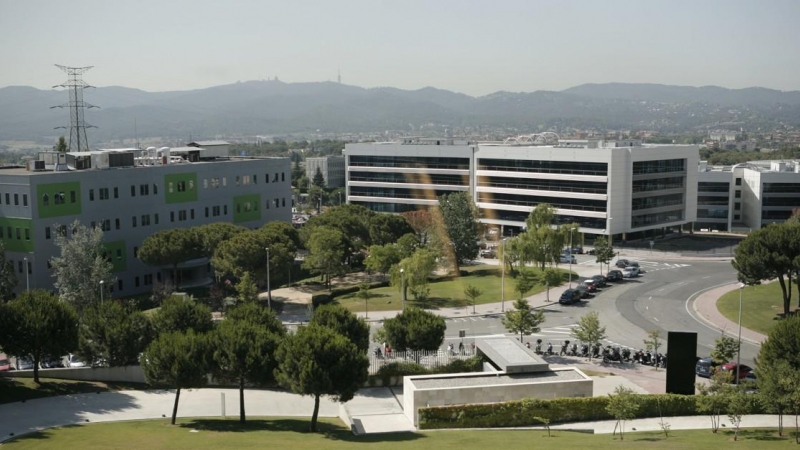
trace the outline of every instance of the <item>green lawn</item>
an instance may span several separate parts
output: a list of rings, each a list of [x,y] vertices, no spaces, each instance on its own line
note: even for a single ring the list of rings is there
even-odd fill
[[[228,448],[321,449],[382,449],[391,450],[434,449],[556,449],[560,450],[590,448],[594,450],[639,449],[719,449],[732,444],[738,449],[762,449],[797,448],[792,436],[778,437],[774,430],[749,429],[740,431],[740,441],[734,444],[731,430],[722,430],[716,435],[707,430],[672,431],[667,439],[659,432],[626,433],[624,442],[609,435],[594,435],[586,433],[554,431],[549,439],[544,430],[519,430],[443,431],[355,436],[336,419],[320,419],[320,433],[307,433],[308,418],[266,418],[250,421],[241,427],[235,419],[182,419],[177,426],[169,426],[167,420],[143,421],[81,425],[41,431],[20,437],[2,445],[10,449],[78,448],[85,449],[188,449],[195,450]]]
[[[82,381],[40,378],[41,385],[36,385],[32,378],[14,378],[0,377],[0,404],[60,395],[84,393],[103,392],[145,388],[145,385],[134,383],[112,383],[89,381]],[[39,375],[46,375],[47,371],[42,369]]]
[[[783,313],[782,293],[779,283],[775,282],[769,284],[748,286],[744,290],[742,297],[742,326],[767,335],[778,319],[778,315]],[[725,317],[734,322],[738,323],[739,300],[739,290],[737,289],[722,296],[717,302],[717,308]],[[793,284],[792,310],[796,308],[797,301],[796,288]]]
[[[476,300],[476,304],[501,302],[501,285],[502,273],[499,266],[483,264],[461,268],[469,274],[461,277],[445,277],[431,281],[429,285],[430,291],[430,298],[423,302],[416,302],[409,291],[406,305],[434,309],[472,305],[464,293],[464,288],[471,284],[484,292]],[[369,299],[369,311],[376,311],[397,310],[402,309],[401,293],[397,287],[390,286],[370,290],[373,297]],[[363,312],[365,308],[364,301],[358,298],[356,293],[336,297],[334,300],[348,309],[355,312]],[[519,296],[514,290],[515,280],[506,272],[505,283],[505,301],[512,302]],[[526,295],[531,295],[544,291],[545,285],[538,285]],[[563,283],[568,280],[568,270],[561,270]],[[577,274],[573,273],[573,279],[578,278]]]

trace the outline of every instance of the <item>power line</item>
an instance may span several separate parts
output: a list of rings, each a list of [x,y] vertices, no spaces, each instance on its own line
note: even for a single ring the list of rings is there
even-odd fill
[[[68,74],[68,80],[61,84],[52,87],[62,87],[68,90],[69,96],[69,101],[64,104],[51,107],[51,108],[69,108],[70,113],[69,138],[69,151],[73,152],[88,151],[89,149],[86,128],[97,128],[85,122],[84,117],[84,109],[98,107],[83,101],[83,89],[94,87],[83,81],[82,75],[94,66],[82,67],[69,67],[56,64],[57,67]],[[62,126],[55,129],[65,129],[68,127]]]

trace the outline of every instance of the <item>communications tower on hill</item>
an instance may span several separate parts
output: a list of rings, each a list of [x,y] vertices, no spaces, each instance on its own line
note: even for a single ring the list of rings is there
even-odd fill
[[[68,151],[72,152],[89,151],[88,141],[86,133],[86,128],[97,128],[86,123],[84,119],[84,109],[89,108],[96,108],[97,106],[84,102],[83,97],[83,89],[94,87],[83,81],[82,74],[94,66],[82,67],[69,67],[56,64],[57,67],[68,74],[68,80],[61,84],[52,87],[62,87],[68,90],[69,94],[69,99],[68,103],[51,107],[51,108],[69,108],[70,116]],[[55,129],[68,129],[65,125]]]

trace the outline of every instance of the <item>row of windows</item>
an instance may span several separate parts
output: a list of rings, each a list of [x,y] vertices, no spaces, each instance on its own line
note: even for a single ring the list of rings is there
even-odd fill
[[[418,168],[470,170],[470,158],[444,157],[418,157],[396,156],[360,155],[354,155],[350,157],[350,166],[379,167]]]
[[[146,274],[141,277],[141,281],[143,281],[143,286],[149,286],[153,284],[153,278],[154,280],[153,274]],[[134,276],[134,283],[135,287],[140,287],[140,276]],[[156,272],[156,278],[158,282],[161,282],[162,280],[161,272]]]
[[[363,206],[373,211],[383,213],[400,213],[418,210],[419,209],[427,209],[422,206],[411,204],[391,203],[369,202],[352,201],[351,204]]]
[[[663,207],[669,206],[682,205],[684,202],[684,195],[681,193],[677,194],[672,194],[666,195],[637,198],[632,199],[632,210],[639,210]]]
[[[727,197],[707,196],[698,196],[698,205],[722,205],[726,206],[729,204],[729,200]]]
[[[645,192],[650,191],[683,188],[685,177],[669,177],[667,178],[662,178],[643,180],[634,180],[632,184],[632,192]]]
[[[697,218],[708,218],[723,219],[727,219],[730,211],[726,208],[710,208],[708,209],[698,209],[697,214]]]
[[[565,180],[531,179],[490,176],[478,176],[477,186],[534,190],[557,191],[599,194],[607,194],[607,183],[603,182],[588,182]]]
[[[536,160],[495,159],[481,158],[478,161],[478,170],[506,171],[523,172],[550,173],[571,174],[602,176],[607,176],[608,172],[608,164],[595,162],[576,162]]]
[[[686,159],[669,159],[671,160],[639,161],[633,163],[633,175],[657,173],[662,173],[681,172],[685,171]]]
[[[800,198],[786,197],[764,197],[762,202],[762,206],[786,206],[791,207],[800,208]]]
[[[728,193],[730,188],[729,189],[730,182],[698,182],[698,192],[721,192]]]
[[[5,228],[5,234],[4,233],[4,228],[0,226],[0,239],[6,239],[11,240],[15,239],[21,241],[21,240],[30,241],[31,237],[29,228],[13,227],[9,226]]]
[[[541,196],[533,196],[510,194],[504,194],[480,192],[478,195],[478,202],[523,206],[530,206],[534,207],[541,203],[546,203],[556,208],[589,211],[598,211],[602,212],[606,211],[607,202],[604,200],[595,200],[575,198],[568,198]]]
[[[350,181],[389,183],[435,184],[465,186],[469,184],[469,178],[465,175],[435,174],[399,173],[392,172],[388,173],[364,172],[359,171],[350,173]]]
[[[392,188],[375,187],[353,186],[350,191],[350,196],[384,197],[389,198],[419,199],[422,200],[434,200],[439,196],[451,193],[454,191],[444,190],[422,189]]]
[[[16,263],[17,269],[20,274],[25,273],[26,260],[17,260]],[[14,271],[15,261],[10,259],[6,261],[7,267]],[[32,266],[32,262],[27,260],[27,268],[28,274],[33,274]]]
[[[20,206],[20,194],[14,192],[13,197],[13,206]],[[5,193],[5,204],[11,206],[12,204],[12,198],[10,193]],[[28,207],[28,194],[22,194],[22,206]],[[0,204],[2,204],[2,197],[0,197]]]
[[[684,215],[682,210],[675,211],[671,211],[659,213],[639,215],[632,216],[631,226],[635,228],[660,224],[674,222],[683,220]]]
[[[212,188],[227,187],[227,177],[215,177],[203,180],[203,188],[205,189],[210,187]],[[258,174],[253,174],[251,175],[239,175],[235,176],[235,186],[257,184],[258,182]],[[275,183],[280,182],[285,182],[285,172],[274,172],[271,177],[269,173],[265,173],[264,178],[264,183],[268,184],[271,182]],[[190,191],[193,187],[193,183],[189,185]],[[179,192],[184,192],[180,190],[180,186],[179,185]]]
[[[782,210],[784,211],[776,210],[762,210],[762,221],[766,220],[770,220],[785,221],[791,217],[792,211],[788,210]]]
[[[606,229],[606,220],[601,218],[595,218],[567,215],[561,215],[557,214],[555,217],[555,224],[560,225],[578,223],[580,227],[586,228],[599,229],[601,230]],[[519,211],[512,211],[488,209],[481,208],[480,213],[481,217],[499,220],[521,222],[525,222],[529,215],[529,212]]]
[[[764,183],[763,188],[763,193],[800,193],[800,183]]]

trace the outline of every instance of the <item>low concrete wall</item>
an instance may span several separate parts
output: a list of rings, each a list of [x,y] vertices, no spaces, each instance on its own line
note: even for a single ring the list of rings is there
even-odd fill
[[[123,367],[74,368],[40,369],[38,375],[42,378],[51,378],[71,380],[94,381],[145,383],[145,379],[141,366],[125,366]],[[22,378],[33,378],[33,370],[16,370],[18,371],[0,372],[2,376]]]

